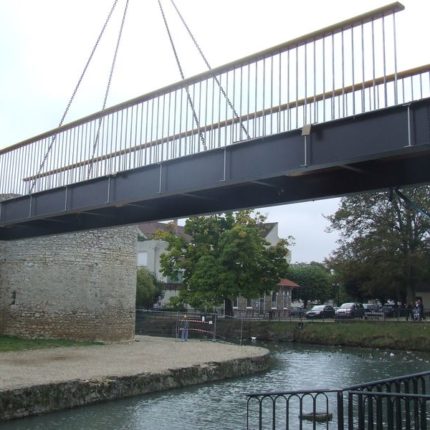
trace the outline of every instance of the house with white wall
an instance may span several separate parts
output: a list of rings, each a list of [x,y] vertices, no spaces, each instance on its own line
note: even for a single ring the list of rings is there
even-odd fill
[[[143,267],[155,275],[158,280],[164,284],[165,288],[163,297],[158,305],[162,307],[168,306],[169,301],[171,297],[177,296],[182,285],[178,280],[173,280],[165,277],[161,272],[160,256],[167,251],[168,243],[155,237],[156,231],[169,231],[189,239],[191,238],[184,231],[184,227],[173,223],[148,222],[138,225],[137,254],[137,268]],[[279,284],[278,289],[271,294],[263,298],[249,300],[239,297],[235,302],[235,310],[268,310],[273,308],[273,299],[280,303],[276,306],[283,309],[291,304],[291,287]],[[261,233],[270,246],[274,246],[281,240],[278,234],[278,223],[274,222],[272,223],[265,223],[260,226]],[[290,262],[291,257],[290,252],[287,256],[287,261]]]
[[[172,231],[179,236],[188,237],[184,232],[184,227],[180,226],[175,223],[148,222],[137,225],[138,235],[136,248],[137,262],[137,268],[145,267],[150,272],[154,274],[157,279],[164,284],[164,294],[158,304],[161,308],[168,304],[171,297],[178,295],[182,284],[177,280],[173,280],[165,276],[161,272],[161,264],[160,259],[161,255],[167,251],[168,246],[167,242],[159,239],[154,236],[157,231]]]

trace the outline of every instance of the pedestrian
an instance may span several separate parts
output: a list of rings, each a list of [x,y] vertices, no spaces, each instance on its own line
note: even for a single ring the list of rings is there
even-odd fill
[[[410,318],[411,322],[413,319],[413,304],[410,302],[409,302],[406,307],[406,320],[407,322]]]
[[[421,321],[422,317],[423,310],[422,307],[422,303],[420,299],[418,298],[417,297],[415,304],[415,306],[413,310],[413,319],[416,321]]]
[[[188,340],[189,322],[187,318],[187,315],[184,315],[184,317],[181,323],[181,329],[180,327],[181,333],[181,341],[186,341]]]
[[[423,320],[424,318],[424,308],[423,303],[421,298],[417,298],[417,305],[419,316],[419,320]]]

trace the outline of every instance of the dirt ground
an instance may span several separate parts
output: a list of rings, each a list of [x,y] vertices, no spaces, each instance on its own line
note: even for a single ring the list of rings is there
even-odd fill
[[[84,380],[103,377],[132,375],[146,372],[157,373],[170,369],[187,367],[212,362],[221,362],[233,359],[264,356],[268,352],[265,348],[235,345],[206,341],[191,340],[184,342],[174,339],[143,336],[137,336],[134,342],[103,345],[99,345],[76,347],[67,347],[0,353],[0,390],[26,387],[35,385],[79,379]]]

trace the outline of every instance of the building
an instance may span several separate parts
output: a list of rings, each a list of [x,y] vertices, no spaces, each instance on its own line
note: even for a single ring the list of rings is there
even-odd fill
[[[167,251],[168,243],[155,237],[156,231],[172,231],[176,234],[187,239],[191,238],[184,231],[184,227],[177,225],[177,223],[168,223],[151,222],[138,225],[137,256],[137,268],[144,267],[156,276],[156,278],[164,284],[165,288],[164,296],[160,301],[158,305],[162,307],[168,306],[170,298],[178,295],[179,291],[182,286],[179,280],[173,280],[166,277],[161,273],[160,258],[163,253]],[[238,312],[243,311],[250,313],[254,313],[263,314],[276,309],[282,311],[291,306],[291,290],[299,286],[290,280],[283,279],[278,286],[278,289],[271,294],[263,298],[249,300],[242,298],[237,298],[234,303],[234,310]],[[278,223],[265,223],[260,226],[262,234],[267,242],[272,246],[279,242],[278,227]],[[289,262],[291,259],[290,253],[287,257]]]
[[[138,230],[137,245],[136,253],[137,257],[137,268],[145,267],[150,272],[154,274],[157,279],[164,284],[164,294],[157,305],[163,308],[167,306],[171,297],[178,295],[181,287],[180,280],[173,280],[164,276],[161,272],[160,256],[167,251],[168,243],[155,237],[156,231],[174,231],[177,235],[189,238],[184,232],[184,228],[176,223],[172,223],[149,222],[137,225]]]
[[[280,280],[276,289],[269,294],[257,299],[248,299],[240,297],[235,300],[233,308],[234,310],[235,316],[252,317],[261,317],[280,318],[287,317],[292,304],[292,291],[301,286],[290,280],[285,278]]]

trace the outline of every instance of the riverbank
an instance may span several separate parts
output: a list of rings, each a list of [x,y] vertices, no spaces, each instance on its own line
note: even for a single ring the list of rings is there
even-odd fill
[[[402,321],[374,321],[350,320],[337,322],[316,320],[310,321],[254,321],[246,325],[249,335],[265,341],[279,342],[286,341],[306,344],[323,345],[348,346],[366,348],[382,348],[387,349],[430,352],[430,324],[423,322],[418,323]]]
[[[430,322],[425,321],[419,322],[400,320],[371,321],[365,320],[344,320],[336,322],[332,320],[291,320],[287,321],[265,320],[253,320],[223,319],[217,319],[216,334],[217,338],[223,339],[233,342],[248,342],[252,337],[260,341],[271,342],[293,342],[307,344],[345,346],[430,352]],[[136,332],[144,334],[154,334],[168,336],[173,336],[175,332],[176,320],[165,318],[161,319],[147,317],[136,324]]]
[[[269,352],[263,348],[233,345],[214,342],[193,340],[182,342],[172,339],[138,336],[135,342],[118,344],[60,348],[0,353],[0,421],[75,407],[97,402],[121,398],[247,375],[266,370],[269,366]]]
[[[430,352],[430,325],[426,323],[404,322],[384,322],[351,321],[329,324],[320,324],[313,322],[304,324],[302,328],[297,328],[294,332],[294,341],[302,343],[324,345],[335,345],[393,350],[415,351]]]

